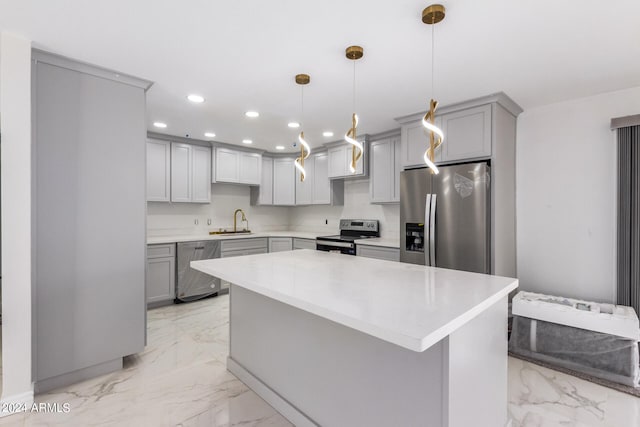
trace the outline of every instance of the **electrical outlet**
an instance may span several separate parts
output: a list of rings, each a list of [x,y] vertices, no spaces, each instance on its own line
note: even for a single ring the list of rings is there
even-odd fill
[[[211,225],[212,221],[211,219],[207,219],[207,225]]]

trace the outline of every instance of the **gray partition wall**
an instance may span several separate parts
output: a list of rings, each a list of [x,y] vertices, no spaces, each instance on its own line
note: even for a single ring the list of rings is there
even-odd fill
[[[145,297],[146,206],[145,195],[146,140],[145,93],[150,86],[149,82],[43,52],[33,50],[33,138],[34,160],[33,171],[34,205],[34,379],[37,391],[43,391],[122,367],[122,357],[144,350],[146,320]]]

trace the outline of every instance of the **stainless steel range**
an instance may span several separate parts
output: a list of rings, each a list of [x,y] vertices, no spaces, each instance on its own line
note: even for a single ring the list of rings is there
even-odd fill
[[[356,247],[355,240],[370,238],[375,237],[379,237],[379,220],[374,220],[341,219],[340,222],[340,235],[317,237],[316,242],[316,249],[324,251],[335,252],[352,255],[356,255]]]

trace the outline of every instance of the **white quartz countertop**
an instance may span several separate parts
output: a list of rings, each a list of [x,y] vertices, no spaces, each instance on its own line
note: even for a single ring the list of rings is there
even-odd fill
[[[253,238],[276,237],[287,237],[309,239],[315,240],[317,236],[322,236],[332,233],[318,233],[290,231],[271,231],[269,232],[260,232],[248,234],[226,235],[211,235],[207,234],[189,235],[179,235],[157,236],[147,238],[147,244],[160,244],[195,241],[212,240],[227,240]]]
[[[517,279],[466,272],[310,250],[294,251],[197,261],[191,262],[191,267],[257,293],[416,352],[423,351],[447,336],[518,287]]]
[[[355,244],[359,245],[378,246],[383,247],[394,248],[399,249],[400,243],[398,238],[369,238],[363,239],[355,240]]]

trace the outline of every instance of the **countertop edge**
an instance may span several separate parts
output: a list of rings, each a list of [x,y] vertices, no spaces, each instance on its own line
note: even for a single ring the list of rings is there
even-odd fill
[[[252,281],[239,284],[234,276],[206,266],[205,261],[193,261],[190,266],[198,270],[230,282],[240,287],[315,315],[372,336],[415,352],[423,352],[470,321],[478,315],[507,295],[519,285],[517,278],[496,293],[422,339],[391,331],[336,312],[289,296],[264,287]]]

